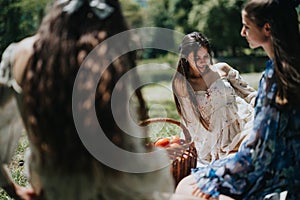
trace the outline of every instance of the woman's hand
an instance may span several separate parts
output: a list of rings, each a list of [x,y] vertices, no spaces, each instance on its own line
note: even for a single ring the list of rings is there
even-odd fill
[[[24,200],[36,200],[40,199],[33,189],[32,187],[23,187],[17,184],[14,184],[15,192],[17,198]]]
[[[175,193],[181,195],[185,195],[189,196],[191,195],[195,197],[203,200],[203,199],[210,200],[233,200],[233,199],[229,197],[224,195],[220,195],[216,198],[202,192],[200,188],[199,188],[195,179],[191,174],[180,181],[176,189]]]
[[[226,63],[222,62],[214,64],[214,68],[215,67],[217,72],[218,72],[221,77],[227,77],[227,76],[229,72],[229,71],[233,68]]]
[[[200,189],[201,188],[196,187],[195,188],[192,194],[193,196],[200,197],[203,199],[210,200],[216,200],[219,198],[215,198],[211,197],[211,195],[203,193]]]
[[[5,186],[1,187],[6,191],[9,196],[17,200],[37,200],[39,199],[35,192],[34,191],[31,187],[23,187],[15,183],[11,184],[13,185]]]
[[[2,178],[4,178],[6,183],[1,187],[7,192],[7,194],[11,197],[12,197],[17,200],[36,200],[40,199],[33,189],[32,187],[25,187],[21,186],[14,182],[12,178],[11,177],[9,169],[7,165],[5,164],[1,167],[0,171]]]
[[[200,197],[203,199],[210,200],[235,200],[230,197],[223,195],[219,195],[219,197],[217,198],[212,197],[209,195],[204,193],[197,187],[196,186],[193,192],[193,196]]]

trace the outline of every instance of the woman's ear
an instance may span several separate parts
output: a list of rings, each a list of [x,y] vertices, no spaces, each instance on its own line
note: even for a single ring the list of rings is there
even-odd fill
[[[265,23],[263,28],[266,36],[271,36],[271,25],[269,23]]]

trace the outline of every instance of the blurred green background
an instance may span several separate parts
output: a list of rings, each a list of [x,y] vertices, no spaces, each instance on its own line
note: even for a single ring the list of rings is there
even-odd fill
[[[162,27],[178,31],[184,34],[194,31],[201,31],[209,38],[212,44],[215,57],[221,60],[226,60],[231,59],[233,64],[240,63],[240,60],[247,60],[243,63],[253,63],[247,61],[265,55],[261,49],[254,50],[250,50],[244,38],[240,37],[241,23],[240,11],[244,1],[240,0],[120,0],[123,12],[130,28],[136,28],[152,26],[153,27]],[[3,51],[11,42],[18,41],[23,38],[34,34],[38,27],[51,2],[48,0],[1,0],[0,3],[1,10],[0,15],[0,55]],[[146,49],[140,59],[150,59],[160,57],[168,57],[168,52],[161,51],[156,49]],[[261,71],[264,66],[259,65],[247,67],[240,67],[238,64],[236,68],[242,72],[256,72]],[[172,41],[174,39],[171,35],[165,39]]]

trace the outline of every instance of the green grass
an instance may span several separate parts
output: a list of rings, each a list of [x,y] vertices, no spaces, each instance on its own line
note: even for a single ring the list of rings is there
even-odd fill
[[[28,147],[28,141],[26,136],[25,133],[24,133],[21,138],[18,145],[16,152],[13,158],[9,168],[10,168],[12,175],[12,177],[16,182],[17,183],[22,186],[27,186],[28,184],[27,178],[25,177],[24,172],[24,156],[25,152]]]
[[[23,132],[18,144],[18,146],[12,159],[10,165],[9,163],[9,167],[11,174],[12,179],[17,183],[22,186],[26,186],[28,185],[28,181],[24,173],[24,165],[21,164],[24,159],[24,154],[26,150],[28,147],[28,141],[24,132]],[[13,199],[9,197],[5,191],[0,188],[0,200],[11,200]]]

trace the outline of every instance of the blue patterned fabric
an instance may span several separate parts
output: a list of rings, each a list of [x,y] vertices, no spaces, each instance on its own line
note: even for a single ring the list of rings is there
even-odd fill
[[[273,63],[270,59],[267,63],[265,71],[260,81],[256,102],[255,111],[254,130],[250,137],[242,144],[238,152],[234,157],[218,160],[206,167],[192,169],[192,172],[197,181],[199,188],[205,193],[217,197],[220,193],[238,199],[262,199],[266,194],[288,190],[288,199],[300,199],[300,192],[298,191],[300,187],[300,106],[280,108],[275,102],[275,97],[276,85],[274,79],[274,70]]]

